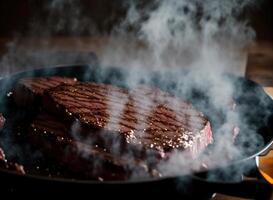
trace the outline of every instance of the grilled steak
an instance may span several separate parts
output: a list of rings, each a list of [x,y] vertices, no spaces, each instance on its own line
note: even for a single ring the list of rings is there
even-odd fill
[[[148,175],[147,169],[141,160],[137,160],[128,162],[127,160],[119,157],[115,157],[110,152],[103,148],[102,148],[95,144],[90,144],[88,145],[76,140],[72,139],[69,133],[70,127],[56,117],[44,112],[38,115],[34,120],[31,125],[29,137],[33,144],[34,144],[50,159],[52,159],[59,164],[78,176],[82,176],[82,177],[101,180],[102,179],[113,180],[129,178],[130,168],[137,169]]]
[[[63,77],[56,76],[53,76],[49,77],[35,77],[23,78],[19,80],[14,91],[13,95],[15,103],[19,106],[24,106],[31,105],[44,94],[45,91],[51,88],[53,88],[61,84],[73,84],[77,81],[76,80],[75,78]]]
[[[1,112],[0,115],[0,131],[2,129],[5,123],[5,119],[2,114]]]
[[[123,148],[126,147],[126,151],[131,148],[141,150],[152,150],[157,152],[164,157],[170,150],[177,149],[187,151],[194,157],[198,155],[208,144],[212,142],[212,133],[209,121],[205,118],[203,114],[195,109],[192,105],[180,99],[158,89],[146,87],[141,87],[130,91],[122,88],[111,85],[92,83],[77,83],[72,85],[62,85],[49,90],[47,94],[44,98],[45,107],[55,113],[65,117],[70,120],[78,120],[81,126],[96,130],[89,133],[91,137],[115,138],[111,141],[111,145],[116,145]]]

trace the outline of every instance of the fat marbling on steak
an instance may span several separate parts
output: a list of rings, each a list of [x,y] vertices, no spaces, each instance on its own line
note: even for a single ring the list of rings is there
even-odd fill
[[[73,84],[77,81],[75,78],[56,76],[51,76],[47,77],[29,77],[23,78],[18,81],[14,90],[14,92],[13,97],[15,102],[18,106],[22,106],[31,105],[38,99],[43,95],[46,90],[53,88],[61,84]]]
[[[61,85],[48,91],[44,98],[44,105],[47,109],[68,119],[78,120],[82,126],[101,131],[95,131],[90,133],[93,137],[111,137],[118,138],[121,147],[126,147],[157,151],[163,156],[174,149],[187,151],[194,157],[198,155],[213,139],[210,123],[205,116],[194,108],[191,104],[184,101],[178,97],[173,96],[157,88],[147,87],[142,86],[132,90],[128,90],[123,88],[111,85],[87,82],[70,85]]]

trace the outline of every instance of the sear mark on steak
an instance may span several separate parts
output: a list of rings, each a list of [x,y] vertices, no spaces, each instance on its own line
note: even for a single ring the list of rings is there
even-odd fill
[[[202,113],[198,111],[190,104],[179,98],[173,96],[156,88],[142,87],[133,90],[129,90],[111,85],[92,83],[77,83],[72,85],[61,85],[48,91],[44,98],[44,104],[45,108],[70,120],[78,120],[82,126],[105,131],[111,135],[120,139],[122,144],[129,146],[137,146],[146,149],[152,149],[164,154],[174,149],[184,150],[189,151],[194,158],[213,140],[211,127],[209,122]],[[97,137],[98,132],[91,132],[92,136]]]
[[[132,160],[129,161],[121,157],[116,157],[112,154],[107,149],[103,148],[96,144],[85,144],[72,138],[69,133],[70,130],[68,125],[67,125],[56,117],[45,112],[41,112],[34,120],[31,125],[29,135],[30,141],[38,147],[46,156],[72,172],[77,176],[92,179],[115,180],[128,179],[130,172],[129,168],[133,168],[141,171],[143,175],[149,175],[148,168],[144,162],[144,161],[137,159],[132,162]]]
[[[31,105],[35,102],[43,95],[46,90],[50,89],[62,84],[74,84],[77,80],[74,78],[56,76],[52,76],[50,77],[29,77],[20,79],[17,84],[13,93],[13,97],[15,102],[18,106],[27,106]]]

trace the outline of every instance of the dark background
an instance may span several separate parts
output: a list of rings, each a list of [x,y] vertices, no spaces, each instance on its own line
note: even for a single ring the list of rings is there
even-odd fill
[[[0,3],[0,36],[21,35],[32,35],[39,36],[44,35],[45,30],[53,35],[89,35],[93,33],[87,29],[90,28],[95,29],[97,33],[108,33],[112,28],[125,14],[125,9],[124,11],[122,0],[117,0],[113,1],[109,0],[62,0],[64,7],[56,6],[55,10],[52,9],[54,0],[1,0]],[[72,20],[77,20],[84,25],[78,25],[77,30],[71,30],[71,24],[75,22]],[[56,23],[62,19],[65,19],[66,23],[64,27],[58,28]],[[88,19],[89,24],[84,23],[82,19],[83,17]],[[79,13],[76,13],[78,9]]]
[[[72,31],[68,24],[64,24],[62,28],[56,28],[54,19],[58,20],[59,16],[52,14],[48,8],[48,4],[53,1],[45,0],[0,0],[0,37],[6,37],[19,35],[26,36],[41,36],[46,34],[45,30],[52,35],[82,35],[82,36],[95,34],[108,33],[111,31],[115,24],[119,23],[125,13],[123,0],[82,0],[74,1],[77,5],[63,9],[66,11],[61,14],[63,18],[70,20],[84,15],[91,23],[83,21],[82,25],[75,26]],[[244,15],[249,21],[256,31],[258,40],[273,40],[273,0],[256,0],[260,3],[250,8],[246,9]],[[80,14],[75,12],[76,7],[80,10]],[[88,28],[92,27],[92,32]]]

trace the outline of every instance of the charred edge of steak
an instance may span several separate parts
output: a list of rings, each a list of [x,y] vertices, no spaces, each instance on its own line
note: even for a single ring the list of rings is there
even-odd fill
[[[32,143],[42,150],[46,156],[54,160],[64,167],[66,167],[74,173],[85,176],[86,178],[112,180],[128,179],[130,175],[130,168],[136,169],[149,177],[148,168],[142,160],[132,160],[129,162],[125,159],[121,157],[116,157],[106,149],[101,147],[97,144],[89,145],[83,143],[72,139],[68,137],[68,129],[66,125],[55,117],[43,112],[31,124],[29,137]]]
[[[5,158],[5,154],[2,148],[0,148],[0,167],[4,169],[10,170],[16,172],[20,174],[26,174],[24,169],[23,165],[17,164],[19,163],[14,163],[7,161],[6,156]]]
[[[50,89],[62,84],[73,84],[77,81],[75,78],[63,77],[56,76],[53,76],[49,77],[33,77],[23,78],[19,80],[13,92],[13,97],[14,101],[17,105],[21,107],[25,106],[29,106],[40,101],[41,96],[43,95],[46,90]]]
[[[78,120],[83,126],[104,130],[114,135],[119,135],[123,140],[124,144],[131,146],[141,146],[147,149],[153,149],[163,154],[174,149],[196,149],[189,151],[195,154],[203,150],[203,147],[212,142],[212,136],[210,124],[203,114],[193,108],[191,104],[187,103],[160,90],[148,89],[137,89],[129,93],[127,90],[111,85],[92,83],[78,83],[73,85],[63,85],[48,91],[44,98],[44,106],[50,111],[71,121]],[[107,122],[109,116],[107,104],[111,103],[113,107],[120,107],[124,97],[125,103],[120,117],[114,116],[115,125]],[[139,119],[138,114],[145,116],[145,124],[146,128],[142,129],[135,128]],[[169,102],[176,104],[177,111],[165,105]],[[145,97],[151,100],[150,104],[145,101]],[[109,92],[115,95],[111,97],[108,96]],[[154,110],[149,110],[151,103]],[[136,113],[144,110],[144,113]],[[180,122],[176,117],[181,118]],[[145,113],[148,108],[149,113]],[[162,97],[162,101],[158,97]]]

